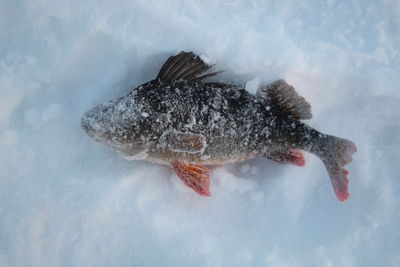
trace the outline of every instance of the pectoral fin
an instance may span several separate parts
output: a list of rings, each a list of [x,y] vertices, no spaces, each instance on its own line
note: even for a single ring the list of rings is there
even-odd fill
[[[174,162],[171,164],[173,169],[177,175],[187,186],[191,187],[194,191],[203,196],[211,196],[209,191],[210,183],[210,175],[209,170],[205,167],[201,165],[179,162]]]
[[[188,133],[176,131],[166,131],[160,138],[158,145],[161,149],[166,149],[172,152],[197,153],[200,153],[204,151],[206,145],[206,141],[204,136],[199,134]]]

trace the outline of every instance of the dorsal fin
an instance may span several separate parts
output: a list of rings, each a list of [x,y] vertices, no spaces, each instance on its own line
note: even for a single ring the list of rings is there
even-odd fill
[[[283,80],[278,80],[264,87],[260,88],[257,94],[263,97],[268,96],[277,104],[283,109],[296,119],[311,119],[312,117],[310,104],[302,97],[298,95],[294,88],[290,85],[285,82],[287,81]]]
[[[161,80],[177,80],[182,79],[190,81],[200,81],[206,78],[210,77],[215,76],[222,71],[212,72],[207,72],[213,65],[206,64],[200,57],[196,55],[192,52],[187,52],[181,51],[179,54],[169,57],[160,70],[157,78]]]

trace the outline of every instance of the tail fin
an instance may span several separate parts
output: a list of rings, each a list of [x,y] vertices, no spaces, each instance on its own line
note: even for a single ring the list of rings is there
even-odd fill
[[[343,167],[352,161],[352,156],[357,150],[355,144],[348,140],[331,136],[326,136],[326,138],[323,142],[322,147],[317,151],[317,155],[321,158],[330,177],[331,181],[333,187],[338,200],[342,202],[347,200],[349,197],[348,186],[349,182],[348,177],[349,171]]]

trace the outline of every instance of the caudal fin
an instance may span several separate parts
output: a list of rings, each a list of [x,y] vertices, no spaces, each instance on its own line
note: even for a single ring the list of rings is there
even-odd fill
[[[328,136],[323,142],[322,146],[317,153],[323,162],[331,180],[331,182],[338,200],[342,202],[347,200],[349,197],[348,187],[349,181],[348,177],[349,171],[343,167],[352,161],[352,156],[357,150],[355,144],[348,140],[332,136]]]

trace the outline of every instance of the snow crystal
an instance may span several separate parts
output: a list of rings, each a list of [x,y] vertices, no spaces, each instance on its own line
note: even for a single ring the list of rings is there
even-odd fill
[[[250,93],[255,95],[257,92],[258,87],[260,83],[260,78],[256,78],[252,80],[251,80],[247,82],[246,81],[245,89]]]
[[[212,65],[213,63],[213,61],[211,59],[204,55],[199,55],[200,59],[205,63],[208,65]]]

